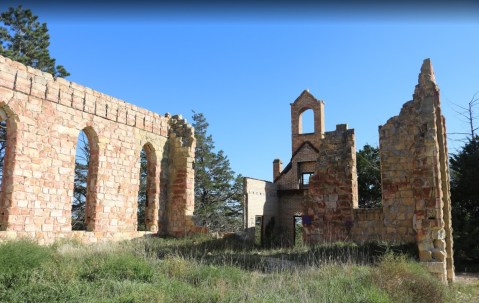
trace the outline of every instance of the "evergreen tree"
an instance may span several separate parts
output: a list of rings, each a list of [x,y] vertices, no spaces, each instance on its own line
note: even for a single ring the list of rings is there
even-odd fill
[[[458,269],[463,270],[468,266],[476,266],[475,270],[479,270],[479,176],[479,136],[476,135],[466,143],[460,152],[450,157],[451,191],[452,216],[455,259]],[[474,270],[472,267],[468,269]]]
[[[367,143],[363,148],[357,152],[357,165],[358,185],[359,207],[365,208],[380,207],[382,198],[380,168],[380,159],[379,148],[370,146]]]
[[[56,77],[67,77],[69,74],[63,66],[59,65],[56,66],[55,59],[50,57],[48,48],[50,44],[50,38],[46,23],[40,23],[37,16],[33,15],[30,9],[23,9],[20,4],[17,8],[10,7],[7,11],[0,14],[0,55],[1,55],[35,68],[52,74]]]
[[[195,170],[195,214],[199,220],[201,225],[207,226],[210,231],[227,231],[241,228],[242,224],[242,196],[243,182],[240,174],[235,177],[235,173],[230,167],[229,160],[222,150],[215,152],[214,142],[212,136],[207,134],[207,129],[209,125],[202,113],[193,112],[193,126],[195,129],[196,145]]]

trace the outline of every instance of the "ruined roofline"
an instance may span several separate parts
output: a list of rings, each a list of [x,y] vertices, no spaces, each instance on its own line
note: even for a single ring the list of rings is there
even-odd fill
[[[325,131],[323,140],[330,136],[334,136],[337,132],[346,132],[354,134],[355,130],[354,128],[350,128],[349,129],[348,124],[344,123],[340,124],[336,124],[336,126],[335,130],[329,131]]]
[[[302,143],[296,150],[292,155],[291,158],[291,160],[295,157],[304,146],[308,145],[317,153],[319,153],[319,151],[310,141],[306,141]]]
[[[279,180],[282,176],[291,170],[292,166],[292,158],[290,161],[281,172],[275,179],[274,177],[273,183],[274,183]]]
[[[273,182],[275,182],[281,178],[281,176],[285,174],[291,169],[292,165],[292,161],[293,159],[299,152],[304,146],[308,145],[317,153],[319,153],[319,150],[313,146],[313,144],[309,141],[305,141],[300,145],[292,155],[292,156],[289,162],[281,172],[276,178],[274,178]]]
[[[2,56],[0,56],[0,87],[40,99],[72,108],[106,119],[144,130],[148,132],[159,133],[166,135],[168,131],[168,121],[171,115],[167,114],[164,116],[92,89],[64,79],[60,77],[56,78],[51,74],[31,67]],[[10,94],[9,98],[2,97],[1,102],[9,103],[14,94]]]

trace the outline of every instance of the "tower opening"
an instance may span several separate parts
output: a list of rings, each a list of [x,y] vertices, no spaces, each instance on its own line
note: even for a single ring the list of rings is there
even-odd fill
[[[315,133],[314,124],[314,111],[311,109],[306,109],[300,114],[299,121],[299,129],[298,133],[301,134]]]

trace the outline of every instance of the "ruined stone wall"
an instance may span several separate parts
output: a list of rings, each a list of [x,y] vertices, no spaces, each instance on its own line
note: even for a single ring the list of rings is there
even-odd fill
[[[416,107],[411,100],[403,105],[400,115],[389,119],[385,125],[380,127],[380,145],[381,167],[382,191],[382,202],[384,214],[384,219],[385,231],[384,238],[390,240],[408,242],[414,242],[416,232],[412,225],[416,201],[415,193],[412,182],[421,183],[424,181],[421,176],[414,177],[415,168],[428,163],[420,163],[421,159],[417,159],[417,153],[426,151],[416,149],[424,143],[424,123],[418,121],[420,117],[416,112]]]
[[[419,257],[429,269],[444,281],[454,279],[450,209],[449,179],[447,157],[447,146],[445,138],[445,121],[440,109],[439,89],[436,84],[431,62],[427,58],[422,65],[418,83],[415,89],[413,100],[404,104],[399,115],[390,119],[384,126],[380,127],[380,141],[381,169],[383,192],[383,202],[385,233],[385,238],[389,240],[417,241],[419,252]]]
[[[291,162],[275,180],[278,191],[280,225],[286,230],[287,238],[293,239],[293,216],[306,214],[312,222],[303,228],[303,237],[306,242],[313,243],[340,241],[364,242],[378,240],[399,243],[417,243],[420,259],[426,267],[443,281],[454,281],[453,250],[451,215],[450,186],[446,137],[445,120],[441,113],[439,92],[430,60],[425,59],[412,100],[404,104],[399,115],[388,120],[386,124],[379,128],[382,188],[382,208],[372,209],[358,209],[358,197],[354,130],[338,124],[334,132],[319,133],[316,127],[316,112],[323,112],[323,103],[317,100],[305,90],[292,105],[292,126],[293,154]],[[299,115],[307,108],[315,109],[315,134],[299,134]],[[308,189],[299,190],[299,179],[301,172],[311,170],[311,158],[317,158],[313,175],[310,180]]]
[[[313,243],[335,241],[341,241],[349,239],[354,220],[353,208],[357,208],[358,203],[357,190],[356,165],[356,150],[353,129],[347,129],[347,125],[337,125],[335,131],[325,133],[325,136],[318,147],[319,151],[319,155],[316,172],[310,179],[309,190],[310,196],[304,203],[304,209],[307,215],[312,216],[312,224],[304,228],[305,236]]]
[[[322,144],[318,146],[319,154],[317,169],[310,182],[310,196],[304,206],[307,214],[313,216],[313,224],[305,228],[305,233],[313,243],[327,241],[350,240],[361,242],[376,240],[383,240],[391,242],[418,243],[419,258],[431,272],[438,276],[442,281],[454,281],[454,275],[452,243],[451,212],[445,120],[441,113],[439,94],[430,60],[426,59],[422,66],[418,84],[415,89],[413,100],[404,104],[399,115],[388,120],[386,124],[380,127],[380,147],[382,190],[382,209],[357,209],[356,163],[353,132],[340,125],[334,133],[326,133]]]
[[[371,241],[380,241],[384,239],[383,236],[385,228],[384,227],[384,217],[382,208],[354,208],[353,211],[354,218],[350,236],[353,241],[360,243]]]
[[[194,136],[194,129],[180,116],[173,116],[170,120],[169,141],[169,149],[168,162],[169,172],[166,209],[165,211],[167,227],[164,233],[176,236],[183,236],[188,234],[197,230],[193,221],[194,203],[194,183],[195,177],[194,172],[195,150],[196,142]]]
[[[148,190],[149,210],[147,216],[147,226],[151,233],[161,232],[166,234],[179,235],[193,225],[188,220],[193,211],[193,179],[194,139],[191,126],[179,117],[162,116],[82,86],[23,65],[0,56],[0,108],[7,120],[8,142],[0,202],[0,239],[26,237],[37,239],[41,243],[51,242],[58,238],[77,238],[86,243],[114,239],[128,239],[145,233],[137,232],[137,201],[139,185],[140,153],[144,145],[148,146],[149,172],[153,180]],[[72,231],[71,215],[76,148],[79,132],[84,130],[90,142],[91,154],[87,200],[87,219],[88,231]]]

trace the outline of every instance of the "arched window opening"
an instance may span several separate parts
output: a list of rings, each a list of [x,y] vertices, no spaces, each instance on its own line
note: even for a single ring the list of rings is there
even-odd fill
[[[1,119],[3,120],[0,123],[0,184],[3,184],[3,175],[5,158],[7,147],[7,124],[6,120]]]
[[[312,109],[307,109],[301,113],[299,119],[299,134],[304,134],[313,133],[315,132],[314,127],[314,113]]]
[[[8,212],[9,202],[11,193],[12,175],[15,152],[16,125],[14,120],[11,117],[11,112],[9,116],[3,109],[0,109],[0,230],[5,230],[7,226]]]
[[[140,153],[140,168],[139,185],[138,198],[137,221],[137,231],[147,231],[146,224],[146,217],[145,215],[148,204],[148,194],[147,190],[148,180],[148,171],[147,167],[148,165],[147,156],[144,147]]]
[[[155,203],[155,199],[157,191],[156,163],[156,159],[153,148],[150,144],[145,144],[140,153],[140,162],[139,185],[138,197],[137,220],[137,231],[157,231],[158,210],[157,203]]]
[[[74,193],[72,200],[71,222],[72,226],[72,230],[94,230],[95,207],[96,199],[96,184],[98,165],[98,141],[96,135],[92,129],[88,127],[81,131],[78,138],[77,145],[75,163]]]

